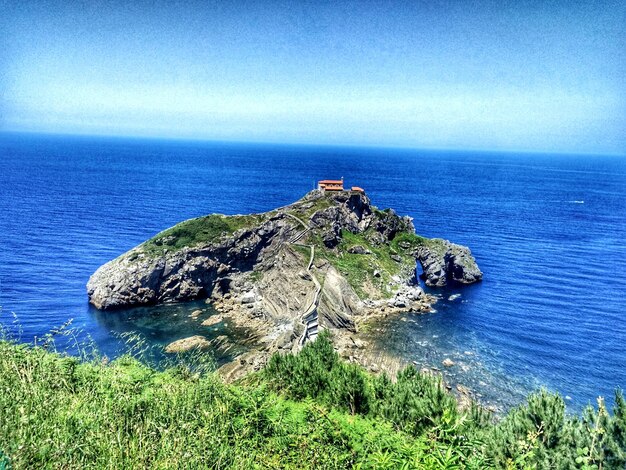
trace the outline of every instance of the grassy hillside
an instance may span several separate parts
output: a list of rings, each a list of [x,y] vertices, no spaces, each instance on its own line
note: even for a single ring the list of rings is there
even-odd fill
[[[371,239],[372,228],[364,232],[356,234],[343,229],[340,243],[336,248],[330,249],[324,246],[319,237],[313,240],[316,246],[318,256],[328,261],[344,276],[360,298],[390,298],[392,294],[388,286],[394,276],[403,275],[411,275],[415,272],[416,261],[410,249],[427,239],[415,235],[403,232],[399,233],[390,243],[373,243]],[[358,246],[367,250],[368,255],[350,253],[350,249]],[[368,293],[364,291],[364,286],[372,286]]]
[[[176,251],[186,247],[192,247],[218,240],[223,236],[228,236],[240,229],[254,226],[259,224],[264,220],[264,215],[234,215],[228,216],[217,214],[210,215],[187,220],[163,231],[140,245],[140,251],[154,256],[163,254],[164,250]]]
[[[527,404],[513,410],[497,424],[478,408],[460,412],[453,397],[446,393],[437,379],[407,368],[394,383],[383,376],[375,377],[339,359],[325,334],[296,356],[274,356],[265,370],[236,385],[225,385],[212,373],[199,374],[187,362],[158,372],[127,355],[111,363],[100,360],[84,362],[40,349],[5,341],[0,342],[0,468],[445,468],[624,468],[626,449],[626,406],[619,392],[613,415],[602,406],[587,410],[583,417],[567,417],[561,397],[542,392],[529,397]]]

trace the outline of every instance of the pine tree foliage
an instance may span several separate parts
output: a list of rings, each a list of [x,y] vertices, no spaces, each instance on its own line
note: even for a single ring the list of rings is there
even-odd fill
[[[599,398],[597,409],[590,406],[584,412],[582,418],[566,415],[564,400],[558,395],[542,390],[529,396],[525,404],[514,409],[500,422],[489,430],[487,440],[487,454],[497,468],[600,469],[626,469],[626,448],[623,437],[625,404],[621,391],[616,391],[616,403],[613,416],[606,410],[603,400]]]
[[[272,388],[293,398],[308,397],[322,402],[328,406],[391,423],[397,430],[420,439],[428,459],[420,461],[424,468],[450,468],[615,469],[626,469],[626,402],[621,391],[617,390],[613,414],[608,412],[601,398],[596,408],[588,407],[581,417],[567,415],[564,401],[559,395],[542,390],[530,395],[526,403],[512,410],[498,422],[480,406],[473,403],[469,410],[460,410],[455,398],[445,390],[440,377],[421,373],[413,367],[407,367],[393,380],[384,374],[371,376],[358,367],[342,362],[333,348],[330,336],[325,332],[313,343],[309,344],[297,355],[273,355],[265,371],[265,378]],[[381,468],[386,465],[384,456],[379,456]]]

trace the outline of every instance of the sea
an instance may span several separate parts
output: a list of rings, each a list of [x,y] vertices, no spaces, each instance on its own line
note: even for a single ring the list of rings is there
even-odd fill
[[[0,133],[0,321],[6,335],[23,342],[40,344],[52,335],[72,327],[74,342],[86,340],[112,359],[128,350],[128,337],[141,337],[145,343],[158,346],[192,334],[232,336],[237,347],[216,359],[222,362],[246,349],[245,333],[225,325],[202,327],[201,320],[214,312],[204,301],[101,313],[88,305],[85,285],[90,275],[100,266],[162,230],[186,219],[211,213],[242,214],[267,211],[300,199],[320,179],[345,177],[346,184],[363,187],[374,204],[413,217],[418,235],[441,237],[470,247],[485,277],[478,285],[427,290],[439,299],[432,313],[393,315],[374,324],[368,333],[378,349],[417,367],[439,369],[452,385],[467,385],[483,402],[501,411],[522,403],[528,393],[543,387],[561,394],[573,414],[603,395],[610,405],[616,387],[626,388],[626,158],[612,156],[254,144]],[[456,364],[446,369],[441,362],[448,357]],[[198,308],[204,312],[197,319],[189,315]]]

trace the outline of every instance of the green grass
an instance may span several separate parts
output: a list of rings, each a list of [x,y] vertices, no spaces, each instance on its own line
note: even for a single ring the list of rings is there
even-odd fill
[[[307,236],[308,243],[313,243],[316,247],[316,256],[323,258],[335,267],[345,278],[360,298],[390,298],[393,294],[388,285],[395,275],[408,275],[415,267],[415,260],[413,256],[416,247],[431,242],[427,239],[408,232],[399,232],[390,242],[379,244],[371,242],[373,228],[361,233],[353,233],[346,230],[342,231],[340,244],[331,250],[323,244],[319,230],[315,230]],[[309,218],[316,212],[332,206],[336,203],[332,195],[325,195],[314,200],[311,208],[303,209],[299,206],[291,212],[301,218]],[[372,253],[367,255],[353,254],[347,251],[356,244],[362,246]],[[390,210],[380,210],[372,205],[373,214],[380,219],[386,219],[389,215]],[[374,271],[378,271],[379,276],[374,276]],[[392,256],[400,260],[393,260]],[[368,289],[363,286],[372,286]]]
[[[256,283],[260,282],[263,278],[263,272],[257,270],[253,270],[250,275],[250,279],[251,281]]]
[[[391,242],[391,246],[394,251],[402,253],[410,253],[414,250],[420,246],[424,245],[428,245],[432,243],[432,239],[425,238],[420,236],[413,233],[402,232],[397,234]]]
[[[357,234],[344,230],[340,244],[335,249],[327,249],[319,238],[315,242],[318,254],[332,264],[346,279],[359,297],[364,298],[371,297],[363,289],[364,284],[368,283],[377,289],[382,298],[389,298],[392,293],[386,288],[392,277],[415,268],[415,259],[402,249],[398,249],[392,244],[373,245],[369,240],[370,231]],[[366,255],[349,253],[349,248],[359,245],[372,252]],[[401,259],[400,263],[390,257],[394,255]],[[374,271],[379,271],[380,277],[374,276]]]
[[[320,237],[312,237],[318,249],[317,253],[329,262],[344,275],[359,297],[363,299],[372,296],[363,289],[364,284],[368,283],[377,289],[382,298],[389,298],[393,293],[386,288],[393,276],[406,275],[416,268],[414,254],[416,249],[421,246],[426,246],[433,250],[445,250],[442,239],[428,239],[412,233],[400,232],[389,243],[375,244],[370,242],[373,230],[369,229],[364,232],[356,234],[346,230],[342,230],[341,241],[335,249],[328,249],[322,242]],[[355,245],[359,245],[370,251],[369,255],[350,254],[348,250]],[[373,276],[376,270],[380,273],[379,277]],[[394,260],[392,256],[400,258],[400,262]]]
[[[334,468],[473,469],[506,468],[623,469],[626,464],[626,405],[621,393],[617,393],[614,413],[608,413],[601,400],[597,409],[589,407],[581,417],[567,416],[562,398],[544,391],[531,395],[527,403],[517,407],[496,424],[477,408],[460,412],[453,397],[445,392],[439,379],[407,368],[393,382],[383,375],[374,376],[338,357],[327,333],[322,333],[316,342],[308,344],[299,355],[274,355],[266,368],[236,385],[226,385],[213,373],[199,373],[192,363],[182,362],[159,372],[127,355],[109,364],[97,358],[85,362],[45,350],[0,340],[0,468],[28,469],[33,468],[87,469],[92,468]]]
[[[310,252],[311,254],[310,248],[305,246],[292,244],[289,246],[297,253],[302,256],[301,257],[302,261],[306,260],[307,264],[310,257]]]
[[[311,207],[305,209],[303,205],[307,203],[302,204],[298,204],[292,209],[288,212],[306,221],[314,214],[319,211],[326,209],[332,206],[336,205],[336,201],[333,199],[332,195],[327,194],[323,194],[319,197],[307,202],[312,203]]]
[[[218,241],[221,237],[231,235],[239,229],[250,227],[260,224],[263,220],[263,215],[244,215],[228,216],[216,214],[192,219],[180,223],[162,232],[140,245],[140,250],[151,255],[161,255],[165,250],[176,251],[186,247],[193,247],[202,244]]]
[[[410,441],[409,437],[393,430],[391,424],[377,423],[366,417],[353,417],[310,401],[296,402],[282,398],[264,387],[238,387],[225,385],[213,374],[199,377],[181,367],[158,372],[127,356],[110,364],[81,362],[34,348],[0,341],[0,447],[15,468],[345,468],[368,459],[368,452],[384,439],[398,455]]]

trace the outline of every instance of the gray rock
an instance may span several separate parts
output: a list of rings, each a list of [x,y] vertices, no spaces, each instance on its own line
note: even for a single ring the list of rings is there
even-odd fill
[[[356,245],[351,247],[347,251],[352,254],[357,254],[366,255],[371,254],[371,251],[367,249],[360,245]]]
[[[420,246],[417,250],[416,255],[423,269],[423,277],[427,286],[444,286],[450,283],[470,284],[481,280],[483,275],[476,263],[469,248],[440,239],[431,239],[427,244]]]
[[[279,336],[278,340],[276,341],[275,346],[278,349],[283,349],[287,350],[291,348],[293,343],[297,338],[292,330],[286,332]]]
[[[404,308],[406,307],[406,303],[405,299],[399,298],[397,299],[396,299],[393,305],[398,308]]]
[[[257,294],[253,291],[249,291],[244,294],[240,299],[242,304],[249,304],[253,303],[257,301]]]

